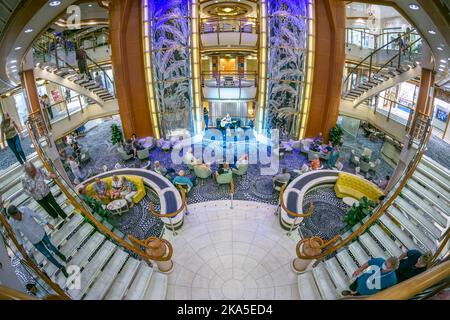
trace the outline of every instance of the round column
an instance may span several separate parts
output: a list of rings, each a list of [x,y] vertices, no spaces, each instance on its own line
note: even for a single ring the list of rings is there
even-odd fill
[[[312,239],[303,242],[300,246],[300,252],[305,255],[310,256],[315,256],[321,254],[322,251],[321,246],[322,242],[318,239]],[[293,260],[292,264],[292,268],[295,273],[301,273],[305,272],[308,268],[316,259],[303,259],[298,257]]]

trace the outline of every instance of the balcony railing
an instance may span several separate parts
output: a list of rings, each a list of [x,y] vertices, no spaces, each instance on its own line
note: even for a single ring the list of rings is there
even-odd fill
[[[201,19],[200,32],[202,34],[210,33],[231,32],[235,32],[257,34],[258,32],[258,26],[256,18],[231,18],[219,17],[217,18],[205,18]]]
[[[203,72],[201,78],[203,87],[222,88],[234,88],[257,87],[257,72],[244,72],[232,71],[230,72]]]

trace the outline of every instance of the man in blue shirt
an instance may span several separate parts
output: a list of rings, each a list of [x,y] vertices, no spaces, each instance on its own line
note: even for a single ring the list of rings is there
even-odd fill
[[[391,257],[386,260],[382,258],[375,258],[370,260],[355,271],[352,276],[358,278],[349,286],[350,290],[344,290],[342,293],[343,296],[354,295],[361,295],[361,296],[374,294],[397,283],[397,279],[395,271],[398,269],[399,263],[399,259],[396,257]],[[370,267],[370,269],[365,272],[364,271]]]
[[[176,185],[187,185],[188,187],[187,192],[189,192],[194,185],[194,183],[189,178],[185,176],[185,172],[184,170],[180,170],[178,173],[178,177],[177,175],[173,180],[173,184]]]

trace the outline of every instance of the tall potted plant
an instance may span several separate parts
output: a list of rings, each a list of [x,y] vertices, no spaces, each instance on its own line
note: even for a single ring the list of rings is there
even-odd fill
[[[333,145],[333,146],[342,145],[343,141],[343,137],[344,133],[342,127],[336,124],[333,128],[330,129],[330,140],[332,141]]]
[[[112,124],[111,127],[111,141],[113,145],[117,145],[122,146],[123,144],[123,134],[118,125],[116,124]]]
[[[358,205],[354,204],[353,205],[346,213],[344,217],[344,221],[347,225],[350,228],[362,221],[366,216],[371,215],[373,209],[376,205],[375,203],[364,196],[359,201]]]

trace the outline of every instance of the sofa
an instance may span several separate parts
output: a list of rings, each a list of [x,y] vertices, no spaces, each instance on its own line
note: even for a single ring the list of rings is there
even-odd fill
[[[145,197],[146,193],[146,192],[143,180],[141,177],[130,176],[126,176],[126,178],[135,184],[137,188],[137,192],[136,195],[134,195],[132,199],[134,203],[138,203]],[[86,194],[89,196],[93,196],[95,192],[93,188],[94,182],[93,182],[86,187]],[[108,190],[111,190],[112,178],[112,177],[113,176],[101,179],[101,181],[107,182],[106,183],[108,187]],[[120,180],[121,176],[119,176]]]
[[[338,198],[351,197],[359,200],[360,199],[365,196],[369,199],[373,201],[378,201],[379,197],[384,195],[383,191],[371,182],[355,175],[343,172],[342,171],[339,175],[335,185],[335,193]]]

